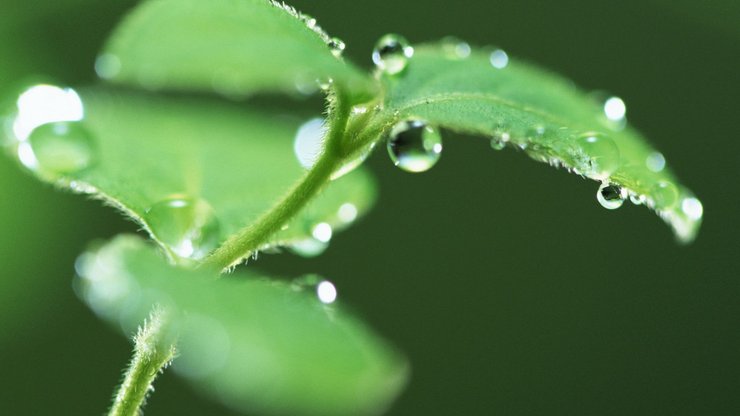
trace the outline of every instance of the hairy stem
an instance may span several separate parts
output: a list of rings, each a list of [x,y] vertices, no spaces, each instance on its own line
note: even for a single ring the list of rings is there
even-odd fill
[[[259,250],[271,236],[277,232],[295,216],[330,180],[332,174],[336,171],[343,161],[341,144],[350,114],[350,106],[346,95],[342,89],[337,88],[332,98],[330,117],[330,128],[324,146],[324,151],[312,168],[291,190],[268,211],[252,224],[243,229],[234,236],[228,240],[205,260],[201,267],[212,269],[220,271],[236,264],[244,258]]]
[[[175,348],[173,344],[164,340],[163,335],[166,325],[165,317],[163,311],[159,309],[155,309],[148,320],[135,336],[134,355],[116,395],[108,416],[139,416],[147,396],[152,389],[152,384],[157,375],[171,362],[175,355]]]

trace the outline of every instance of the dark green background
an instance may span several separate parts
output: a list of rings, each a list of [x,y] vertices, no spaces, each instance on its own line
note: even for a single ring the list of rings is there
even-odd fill
[[[390,413],[394,415],[740,415],[740,244],[739,197],[740,3],[732,0],[699,2],[658,0],[646,1],[390,1],[302,0],[293,4],[318,18],[325,29],[347,41],[346,55],[369,67],[373,41],[386,32],[401,32],[414,43],[453,34],[475,44],[497,44],[516,57],[526,58],[572,78],[587,89],[606,89],[626,99],[629,119],[663,151],[670,165],[705,204],[705,223],[697,241],[689,246],[676,245],[667,227],[647,210],[628,205],[613,213],[601,208],[595,199],[596,184],[531,161],[516,152],[493,152],[485,140],[447,135],[442,161],[427,174],[411,175],[394,168],[382,150],[369,160],[380,181],[380,202],[374,211],[354,228],[336,237],[325,256],[309,260],[288,256],[264,256],[257,265],[288,276],[317,271],[337,282],[342,303],[349,305],[407,354],[414,368],[411,383]],[[20,170],[12,160],[2,157],[0,165],[0,407],[5,415],[102,414],[130,352],[129,342],[93,316],[72,292],[73,261],[89,241],[135,228],[98,203],[51,190]],[[98,46],[131,1],[53,0],[26,2],[5,0],[0,8],[0,87],[5,91],[27,75],[38,74],[72,86],[93,81],[92,63]],[[203,399],[169,372],[158,381],[147,415],[232,415],[228,411]]]

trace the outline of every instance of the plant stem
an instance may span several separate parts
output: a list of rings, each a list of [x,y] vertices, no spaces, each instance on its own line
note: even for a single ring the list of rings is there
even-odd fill
[[[201,267],[213,269],[220,271],[236,264],[242,259],[250,255],[261,248],[270,236],[276,233],[296,215],[330,180],[331,176],[341,164],[343,160],[341,144],[349,117],[350,109],[348,98],[341,88],[336,88],[333,96],[330,117],[330,129],[324,144],[324,151],[309,172],[280,200],[268,211],[252,224],[241,230],[233,237],[228,240],[202,263]]]
[[[134,355],[116,395],[108,416],[138,416],[149,392],[153,390],[152,383],[161,370],[167,367],[175,355],[175,348],[173,344],[164,340],[164,332],[166,323],[163,311],[155,308],[150,317],[139,330],[135,337]]]

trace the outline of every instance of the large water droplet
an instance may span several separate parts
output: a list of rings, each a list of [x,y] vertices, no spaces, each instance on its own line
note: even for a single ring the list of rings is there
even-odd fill
[[[597,194],[597,200],[603,207],[612,210],[621,207],[627,197],[626,191],[621,187],[615,184],[608,183],[604,182],[599,188]]]
[[[96,156],[95,144],[91,135],[81,122],[55,122],[42,125],[34,129],[27,140],[18,144],[18,156],[21,163],[30,169],[45,175],[54,176],[76,172],[89,167],[93,162]]]
[[[495,49],[490,55],[489,60],[492,66],[497,69],[502,69],[506,67],[509,63],[509,59],[508,55],[504,50],[500,49]]]
[[[682,210],[687,217],[692,220],[696,221],[700,220],[703,216],[703,206],[701,202],[697,198],[691,197],[687,197],[682,200],[681,206]]]
[[[176,255],[181,258],[198,260],[203,258],[218,245],[220,237],[220,226],[210,205],[202,199],[194,199],[181,195],[174,195],[155,204],[146,211],[145,220],[151,231],[158,240],[163,243]]]
[[[405,38],[399,35],[393,34],[387,34],[379,39],[375,46],[372,56],[372,60],[379,69],[386,73],[391,75],[400,73],[406,68],[409,59],[413,56],[414,50]]]
[[[469,44],[455,37],[447,37],[442,40],[441,44],[443,51],[448,58],[453,59],[464,59],[470,56],[472,50]]]
[[[442,149],[442,138],[438,129],[418,120],[400,122],[393,127],[387,145],[388,152],[394,164],[404,170],[410,172],[422,172],[427,170],[434,166],[438,161],[441,155]]]
[[[603,107],[604,115],[610,120],[616,122],[621,122],[625,120],[626,114],[626,106],[623,100],[616,96],[612,96],[605,100]]]
[[[346,44],[340,39],[335,37],[329,40],[328,45],[330,48],[331,52],[335,57],[340,58],[342,55],[346,47]]]
[[[675,204],[678,198],[678,189],[673,183],[666,181],[659,181],[651,190],[653,200],[657,208],[662,208],[664,209],[669,208]]]
[[[653,152],[648,155],[645,162],[648,169],[654,172],[661,172],[665,167],[666,161],[662,153],[658,152]]]
[[[294,151],[299,162],[304,168],[309,169],[313,166],[320,155],[323,147],[323,139],[327,129],[323,118],[313,118],[300,126],[297,131],[294,143]]]
[[[587,156],[587,160],[583,161],[577,168],[584,175],[590,178],[602,181],[608,179],[610,175],[616,171],[619,166],[620,160],[619,150],[613,140],[603,135],[596,133],[586,133],[577,139],[578,145]]]

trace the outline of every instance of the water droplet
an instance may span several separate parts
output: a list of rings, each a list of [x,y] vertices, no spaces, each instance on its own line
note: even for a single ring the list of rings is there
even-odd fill
[[[619,150],[613,140],[603,135],[596,133],[587,133],[577,138],[577,143],[588,159],[581,162],[581,166],[577,166],[578,170],[584,175],[590,178],[602,181],[608,179],[610,175],[616,171],[619,166],[620,159]]]
[[[623,100],[616,96],[612,96],[605,100],[603,107],[604,115],[610,120],[616,122],[621,122],[625,119],[626,115],[626,106]]]
[[[509,59],[508,55],[504,50],[500,49],[495,49],[490,55],[489,60],[492,66],[497,69],[502,69],[506,67],[509,63]]]
[[[328,243],[319,241],[313,238],[307,238],[302,240],[291,243],[291,244],[288,248],[291,252],[300,256],[308,258],[315,257],[325,252],[329,245]]]
[[[316,288],[316,292],[319,299],[322,303],[326,304],[330,304],[335,302],[338,294],[335,285],[328,280],[324,280],[319,283]]]
[[[350,203],[345,203],[340,206],[338,212],[338,216],[341,221],[345,223],[351,223],[357,218],[358,214],[358,209],[354,204]]]
[[[646,201],[646,197],[647,196],[639,194],[633,193],[629,196],[631,202],[635,205],[641,205],[645,203]]]
[[[687,197],[682,200],[681,206],[682,210],[686,216],[692,220],[699,221],[703,216],[703,206],[701,202],[697,198],[691,197]]]
[[[442,138],[438,129],[418,120],[400,122],[393,127],[387,145],[388,152],[394,164],[404,170],[410,172],[423,172],[428,170],[436,164],[441,156],[442,148]]]
[[[652,152],[646,159],[646,165],[648,169],[654,172],[661,172],[665,167],[666,161],[662,153],[658,152]]]
[[[94,67],[95,71],[99,78],[109,80],[114,78],[119,75],[122,67],[122,64],[118,56],[109,53],[105,53],[98,56],[96,59]]]
[[[529,127],[526,134],[527,138],[532,139],[536,139],[541,137],[544,136],[546,130],[544,126],[539,125],[535,126]]]
[[[312,228],[311,233],[312,237],[318,241],[324,243],[328,243],[331,239],[333,234],[333,230],[330,224],[326,223],[327,222],[319,223]]]
[[[27,141],[21,142],[18,147],[18,156],[21,163],[30,169],[45,175],[54,176],[76,172],[85,169],[91,165],[96,155],[95,146],[92,136],[81,122],[55,122],[42,125],[32,131]]]
[[[501,150],[505,148],[507,143],[509,140],[508,133],[504,133],[500,135],[493,135],[495,136],[491,139],[490,144],[491,148],[495,150]]]
[[[309,29],[315,29],[317,24],[317,20],[311,16],[306,14],[301,13],[299,17]]]
[[[341,39],[334,37],[328,42],[328,46],[330,47],[331,51],[331,52],[335,57],[340,58],[342,55],[346,47],[346,45]]]
[[[212,208],[208,203],[201,199],[194,199],[181,195],[174,195],[155,204],[146,211],[145,221],[156,239],[163,243],[176,255],[181,258],[198,260],[203,258],[218,245],[220,237],[220,227]]]
[[[675,204],[678,198],[678,189],[673,183],[666,181],[659,181],[651,190],[653,200],[657,208],[669,208]]]
[[[84,117],[84,107],[81,99],[75,90],[68,88],[61,88],[56,86],[41,84],[29,88],[19,95],[17,102],[17,113],[12,123],[12,131],[17,141],[26,141],[34,129],[44,124],[57,122],[74,121],[81,121]]]
[[[457,38],[453,37],[447,37],[442,40],[442,47],[443,51],[448,58],[453,59],[464,59],[470,56],[472,50],[469,44]]]
[[[618,185],[605,182],[599,187],[597,194],[597,201],[605,208],[612,210],[616,209],[622,206],[627,196],[626,191]]]
[[[379,69],[388,74],[392,75],[400,73],[406,68],[409,59],[413,56],[414,50],[410,45],[406,39],[399,35],[389,34],[380,38],[376,44],[372,54],[372,60]]]
[[[297,131],[294,141],[294,152],[299,162],[304,168],[309,169],[313,166],[320,155],[323,148],[323,139],[326,133],[327,129],[323,118],[313,118],[300,126]]]

